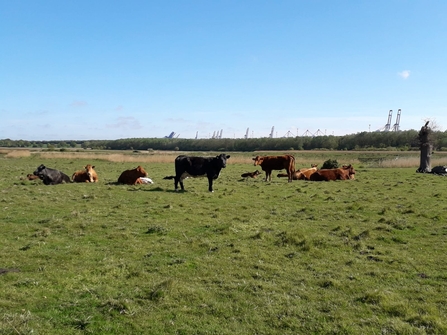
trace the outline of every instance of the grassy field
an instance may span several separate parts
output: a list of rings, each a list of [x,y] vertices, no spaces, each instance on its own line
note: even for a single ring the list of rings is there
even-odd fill
[[[241,180],[240,173],[256,170],[251,161],[252,153],[232,153],[227,165],[214,185],[215,193],[208,193],[206,179],[185,179],[185,192],[174,193],[173,181],[161,179],[174,173],[173,160],[178,153],[79,153],[11,151],[3,150],[0,155],[0,334],[345,334],[447,334],[447,263],[445,259],[447,252],[447,178],[417,173],[418,155],[397,153],[296,152],[297,168],[335,158],[341,164],[353,164],[357,171],[356,180],[329,182],[288,181],[274,177],[271,183],[260,179]],[[46,186],[39,181],[23,180],[42,163],[70,174],[88,164],[95,165],[100,181],[96,184],[69,184]],[[142,165],[154,181],[153,185],[128,186],[115,184],[120,172]],[[432,165],[445,164],[443,157],[438,157]]]

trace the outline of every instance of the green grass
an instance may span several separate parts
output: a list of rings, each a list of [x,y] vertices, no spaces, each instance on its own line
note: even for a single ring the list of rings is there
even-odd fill
[[[215,183],[215,193],[208,193],[206,179],[185,179],[186,192],[175,193],[173,182],[161,178],[174,172],[173,163],[142,163],[155,185],[126,186],[114,184],[121,171],[135,167],[136,163],[115,163],[103,160],[69,159],[42,159],[37,156],[18,158],[0,157],[0,269],[16,270],[0,275],[0,334],[447,334],[445,297],[447,292],[446,236],[447,232],[447,178],[415,173],[415,168],[372,168],[357,166],[356,180],[331,182],[288,181],[273,177],[273,181],[266,183],[262,179],[240,180],[240,173],[254,170],[247,152],[247,163],[229,164]],[[51,186],[19,179],[42,163],[70,174],[88,164],[95,165],[100,179],[98,184],[70,184]]]

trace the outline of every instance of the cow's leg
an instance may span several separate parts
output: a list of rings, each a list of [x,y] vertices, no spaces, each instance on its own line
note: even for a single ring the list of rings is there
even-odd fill
[[[208,175],[207,178],[208,176],[209,188],[209,192],[213,192],[213,176]]]
[[[178,187],[179,179],[176,175],[174,179],[175,192],[176,191],[178,191]],[[181,183],[182,188],[183,188],[183,184]]]

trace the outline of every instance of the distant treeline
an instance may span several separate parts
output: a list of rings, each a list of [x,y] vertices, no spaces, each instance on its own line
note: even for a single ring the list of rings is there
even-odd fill
[[[290,150],[400,150],[404,151],[411,150],[419,150],[418,131],[413,130],[394,132],[368,132],[339,136],[292,137],[278,138],[264,138],[232,139],[228,138],[214,139],[148,138],[133,138],[113,140],[63,141],[33,141],[4,139],[0,141],[0,147],[43,148],[50,150],[73,148],[113,150],[170,150],[193,151],[253,151]],[[434,150],[447,150],[447,132],[434,131]]]

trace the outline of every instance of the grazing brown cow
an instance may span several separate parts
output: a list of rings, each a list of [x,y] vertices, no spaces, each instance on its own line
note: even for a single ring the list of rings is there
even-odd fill
[[[135,185],[140,182],[137,180],[141,177],[147,177],[148,175],[146,171],[140,165],[136,168],[131,170],[127,170],[122,172],[118,179],[118,183],[131,185]]]
[[[347,180],[354,179],[354,174],[356,173],[352,165],[349,165],[345,166],[341,167],[343,168],[331,169],[322,169],[318,170],[311,175],[309,180],[314,181],[320,181],[343,180]]]
[[[311,164],[311,168],[302,168],[297,171],[293,173],[292,178],[294,180],[309,180],[310,175],[316,171],[317,171],[317,168],[318,164]],[[283,173],[280,173],[276,176],[279,178],[284,177],[288,177],[288,175]]]
[[[257,170],[253,172],[249,172],[241,174],[241,177],[244,178],[249,178],[247,177],[255,178],[262,173],[258,170]]]
[[[80,170],[75,172],[72,176],[72,181],[75,182],[96,182],[98,181],[98,177],[96,171],[93,169],[96,167],[89,164],[85,166],[84,170]]]
[[[294,156],[290,155],[283,155],[281,156],[257,156],[253,158],[254,162],[254,166],[260,165],[262,169],[266,174],[265,181],[271,180],[271,176],[272,170],[279,170],[286,169],[289,182],[292,182],[292,177],[295,171],[295,160]]]

